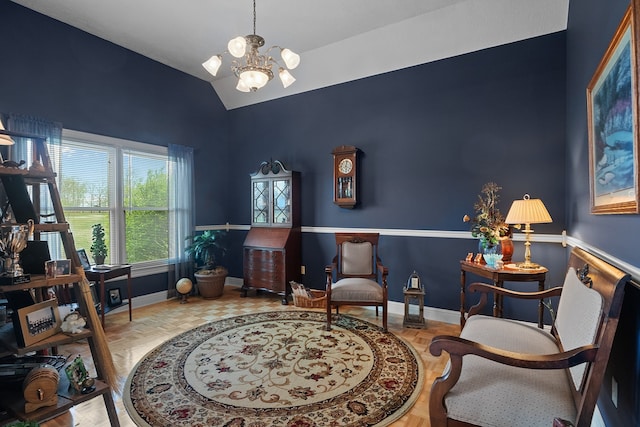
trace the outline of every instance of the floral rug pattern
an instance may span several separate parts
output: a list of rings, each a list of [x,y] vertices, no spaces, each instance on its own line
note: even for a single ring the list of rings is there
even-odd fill
[[[403,341],[373,324],[344,315],[338,316],[331,332],[325,330],[326,318],[324,313],[307,311],[280,311],[239,316],[210,323],[180,334],[153,350],[140,361],[128,377],[124,392],[125,407],[138,426],[234,426],[257,427],[280,426],[385,426],[402,416],[414,403],[422,389],[423,371],[414,349]]]

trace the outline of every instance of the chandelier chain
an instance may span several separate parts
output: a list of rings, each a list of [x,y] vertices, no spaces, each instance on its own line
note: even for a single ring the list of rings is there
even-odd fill
[[[256,31],[256,0],[253,0],[253,33],[254,35],[257,34]]]

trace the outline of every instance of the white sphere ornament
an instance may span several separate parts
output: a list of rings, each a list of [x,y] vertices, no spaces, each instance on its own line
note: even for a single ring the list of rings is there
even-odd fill
[[[193,285],[192,281],[188,278],[182,278],[177,281],[176,285],[176,289],[178,293],[182,295],[182,299],[181,303],[185,303],[186,301],[186,297],[191,291],[193,287]]]

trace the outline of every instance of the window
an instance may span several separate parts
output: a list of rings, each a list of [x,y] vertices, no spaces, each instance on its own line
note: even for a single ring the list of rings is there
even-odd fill
[[[65,130],[61,145],[50,147],[51,158],[57,173],[57,182],[66,219],[69,223],[77,248],[84,248],[90,256],[92,225],[99,223],[104,226],[109,251],[106,263],[114,264],[135,264],[142,267],[166,265],[168,256],[168,161],[167,148],[107,137]]]

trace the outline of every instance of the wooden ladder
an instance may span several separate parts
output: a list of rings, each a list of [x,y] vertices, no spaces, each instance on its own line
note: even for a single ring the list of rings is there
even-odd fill
[[[71,260],[71,271],[78,275],[81,280],[73,285],[81,311],[86,314],[87,328],[93,332],[87,339],[91,352],[98,379],[102,380],[109,386],[109,390],[102,394],[110,421],[112,426],[120,426],[112,395],[121,379],[117,377],[113,361],[99,317],[94,305],[89,283],[81,266],[74,239],[65,215],[50,156],[46,146],[46,138],[36,135],[0,130],[0,134],[31,139],[33,144],[32,167],[28,170],[15,167],[0,167],[0,176],[10,178],[19,191],[28,193],[27,186],[32,187],[31,200],[34,216],[34,239],[39,240],[42,233],[58,232],[61,238],[66,257]],[[54,213],[45,217],[55,216],[55,220],[40,223],[41,184],[46,184],[53,208]],[[21,180],[25,184],[23,189],[20,184]]]

